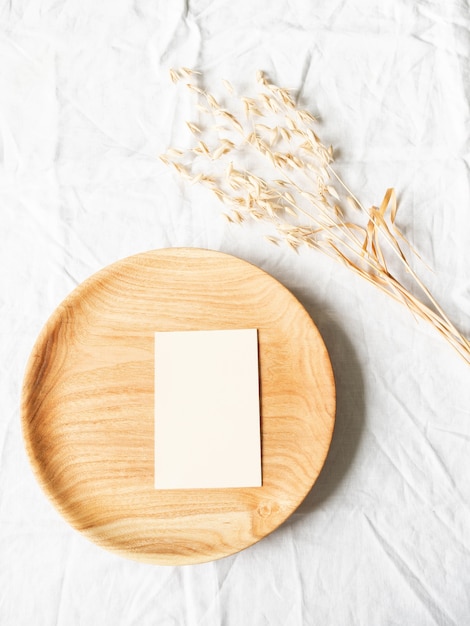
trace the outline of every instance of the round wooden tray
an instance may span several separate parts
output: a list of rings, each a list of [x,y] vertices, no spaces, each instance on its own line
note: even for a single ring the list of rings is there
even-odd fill
[[[44,490],[70,524],[100,546],[136,560],[161,564],[185,564],[203,562],[229,555],[255,543],[279,526],[298,506],[310,490],[324,462],[334,427],[335,391],[330,362],[323,341],[308,314],[288,290],[262,270],[229,255],[200,249],[167,249],[140,254],[115,263],[92,276],[72,292],[51,316],[38,338],[27,367],[22,398],[22,426],[30,461]],[[154,331],[234,328],[258,328],[259,343],[260,395],[263,487],[236,489],[158,490],[154,488]]]

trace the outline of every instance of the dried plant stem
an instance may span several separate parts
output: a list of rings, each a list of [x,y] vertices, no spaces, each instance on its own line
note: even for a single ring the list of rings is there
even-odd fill
[[[453,337],[460,352],[460,348],[464,348],[464,354],[470,351],[470,343],[468,339],[460,333],[432,294],[407,261],[405,256],[396,241],[387,229],[384,234],[394,253],[404,265],[407,273],[409,273],[417,285],[432,304],[443,320],[440,320],[430,308],[423,309],[424,315],[420,316],[427,320],[430,316],[434,324],[438,324],[449,334]],[[331,174],[343,188],[356,202],[361,210],[369,216],[369,213],[358,199],[354,196],[349,188],[330,165],[328,165],[328,170]],[[406,298],[409,295],[406,289],[402,296]],[[423,302],[419,305],[423,308]],[[414,311],[419,314],[419,310]]]
[[[295,251],[301,246],[317,249],[332,259],[341,263],[397,301],[406,305],[413,314],[431,324],[470,366],[470,342],[455,326],[412,267],[399,242],[399,238],[413,254],[418,255],[396,225],[397,202],[393,189],[388,189],[380,206],[367,209],[332,167],[333,149],[322,144],[312,127],[316,120],[309,112],[297,107],[289,91],[270,82],[263,72],[257,72],[257,80],[263,90],[253,97],[241,97],[238,101],[245,113],[245,120],[221,104],[213,95],[192,82],[186,85],[202,102],[198,104],[201,122],[186,121],[188,128],[198,141],[195,146],[186,150],[171,149],[160,158],[191,183],[202,183],[227,206],[226,220],[239,225],[248,218],[265,221],[275,230],[276,235],[266,235],[267,240],[276,245],[282,240]],[[387,256],[391,253],[397,259],[421,296],[416,296],[390,271]],[[171,81],[192,80],[197,73],[187,68],[170,71]],[[250,162],[255,155],[261,156],[251,171],[237,164]],[[224,86],[232,100],[236,98],[232,85],[224,80]]]

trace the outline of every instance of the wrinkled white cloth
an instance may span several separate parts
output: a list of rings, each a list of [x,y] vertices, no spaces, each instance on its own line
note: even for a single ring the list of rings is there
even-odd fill
[[[263,241],[263,225],[230,226],[221,218],[222,206],[203,189],[183,184],[156,156],[178,141],[183,121],[191,117],[191,105],[169,81],[168,68],[182,65],[202,69],[207,87],[217,90],[223,77],[242,88],[253,81],[256,69],[263,69],[280,85],[292,88],[305,107],[320,118],[319,134],[336,148],[338,170],[364,202],[379,204],[387,187],[395,186],[400,200],[399,224],[432,270],[417,262],[417,270],[458,327],[470,335],[470,181],[469,174],[470,6],[463,0],[319,0],[252,1],[202,0],[70,0],[0,1],[0,308],[1,312],[0,513],[0,622],[1,626],[148,625],[229,626],[250,625],[464,625],[470,622],[470,370],[434,330],[348,270],[308,250],[296,254]],[[338,391],[337,427],[327,463],[307,500],[281,528],[256,545],[236,555],[200,566],[166,567],[144,565],[107,553],[70,528],[47,500],[33,477],[22,442],[19,407],[24,367],[39,330],[55,307],[76,285],[103,266],[134,253],[167,246],[205,247],[228,252],[259,265],[286,285],[307,308],[322,333],[332,359]]]

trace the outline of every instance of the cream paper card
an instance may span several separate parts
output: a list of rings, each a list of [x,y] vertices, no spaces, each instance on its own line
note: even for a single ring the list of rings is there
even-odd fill
[[[252,329],[231,330],[155,332],[155,487],[160,489],[261,487],[261,465],[257,329]]]

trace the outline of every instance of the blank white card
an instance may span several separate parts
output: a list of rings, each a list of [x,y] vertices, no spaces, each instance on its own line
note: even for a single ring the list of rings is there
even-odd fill
[[[257,329],[155,332],[155,487],[161,489],[258,487],[262,485],[261,466]]]

